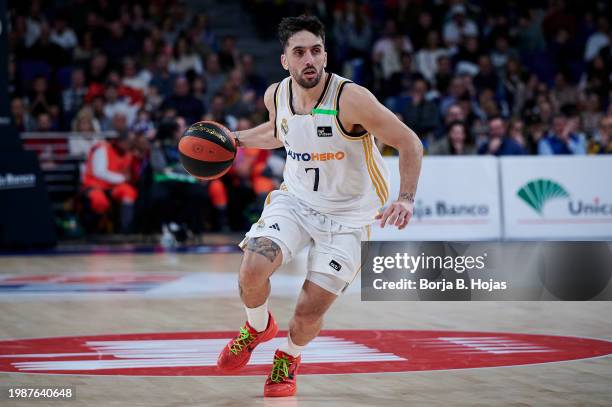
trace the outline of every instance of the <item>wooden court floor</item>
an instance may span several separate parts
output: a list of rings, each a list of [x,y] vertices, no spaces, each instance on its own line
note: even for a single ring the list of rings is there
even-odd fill
[[[598,358],[524,366],[390,373],[323,375],[299,375],[298,397],[286,399],[264,399],[262,395],[264,376],[213,377],[209,376],[167,377],[69,375],[0,373],[0,386],[76,386],[76,400],[62,402],[45,400],[33,402],[0,400],[0,405],[71,406],[239,406],[255,405],[286,406],[418,406],[429,405],[452,406],[541,406],[545,405],[612,406],[612,356]],[[0,339],[135,333],[207,331],[235,331],[243,322],[244,314],[234,286],[241,257],[238,253],[213,254],[141,254],[9,257],[0,257],[0,277],[8,275],[92,275],[161,273],[165,275],[190,273],[198,281],[205,281],[200,291],[190,291],[190,287],[181,287],[152,295],[134,292],[57,293],[53,294],[0,292]],[[347,294],[339,298],[330,311],[325,322],[325,329],[352,329],[381,330],[385,329],[478,331],[576,336],[612,340],[612,303],[603,302],[361,302],[358,287],[353,287]],[[289,268],[274,275],[271,308],[284,330],[292,313],[302,271]]]

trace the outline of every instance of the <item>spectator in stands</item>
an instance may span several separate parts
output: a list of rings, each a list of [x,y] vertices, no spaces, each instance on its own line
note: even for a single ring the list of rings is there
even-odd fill
[[[87,74],[87,80],[90,85],[98,84],[101,85],[105,83],[108,73],[108,58],[104,53],[98,52],[93,54],[93,56],[90,60],[89,64],[89,68]]]
[[[146,36],[143,40],[142,47],[138,56],[136,62],[140,67],[152,76],[156,69],[158,55],[163,54],[162,44],[158,43],[150,36]]]
[[[71,28],[67,26],[67,22],[65,17],[60,13],[55,19],[54,23],[54,27],[50,34],[50,41],[58,45],[65,50],[69,51],[76,47],[77,43],[77,38],[75,32]]]
[[[521,155],[526,154],[526,151],[513,139],[507,134],[505,121],[500,117],[494,117],[489,120],[489,129],[488,138],[478,149],[478,154],[487,154],[499,156],[512,155]]]
[[[561,114],[557,114],[553,119],[552,129],[539,141],[538,148],[538,154],[543,155],[561,155],[566,154],[581,155],[586,154],[586,140],[584,135],[578,132],[579,124],[579,119],[575,117],[568,118]]]
[[[611,36],[609,23],[609,19],[602,15],[597,18],[597,31],[589,37],[584,50],[584,60],[588,62],[592,61],[599,53],[603,49],[610,46],[611,42]]]
[[[194,51],[191,40],[187,37],[181,35],[178,39],[173,49],[173,55],[169,65],[169,71],[177,75],[185,75],[187,72],[192,71],[199,75],[203,74],[203,67],[200,55]]]
[[[494,49],[490,52],[491,61],[494,67],[495,67],[499,74],[502,74],[506,68],[508,62],[512,59],[516,60],[519,56],[518,52],[514,49],[510,47],[510,42],[508,37],[504,34],[499,34],[495,39],[495,44]]]
[[[30,60],[43,61],[56,68],[67,65],[70,60],[70,54],[58,45],[51,41],[51,33],[48,25],[46,22],[41,25],[40,34],[36,42],[27,50],[26,57]]]
[[[191,86],[192,88],[192,95],[201,102],[203,106],[207,107],[206,96],[206,84],[202,76],[194,76]]]
[[[132,184],[133,180],[131,176],[132,155],[129,151],[130,147],[128,139],[128,133],[122,132],[116,138],[98,143],[92,147],[87,158],[83,180],[84,193],[88,200],[89,206],[95,215],[102,215],[108,213],[112,208],[112,202],[120,203],[120,217],[119,230],[123,233],[129,233],[133,217],[133,205],[137,197],[137,191]]]
[[[489,88],[485,88],[479,93],[478,98],[477,110],[475,113],[483,120],[493,117],[498,116],[501,114],[497,101],[495,98],[495,94],[493,90]]]
[[[81,107],[88,90],[86,86],[84,69],[77,68],[72,71],[71,78],[71,84],[69,88],[65,89],[62,93],[62,106],[64,114],[64,119],[68,124]]]
[[[146,137],[153,138],[155,130],[155,126],[152,120],[150,112],[144,109],[140,109],[138,112],[137,117],[135,122],[131,128],[134,132],[145,135]]]
[[[606,61],[602,56],[598,55],[590,63],[587,68],[585,78],[583,79],[584,85],[588,91],[594,92],[598,94],[601,100],[610,100],[609,90],[612,86],[610,75],[612,61]]]
[[[241,59],[242,73],[244,80],[245,88],[255,91],[257,96],[263,96],[267,87],[266,82],[263,77],[258,74],[255,69],[254,57],[250,54],[244,54]]]
[[[153,71],[153,76],[150,82],[151,87],[156,88],[159,95],[165,98],[171,95],[174,84],[176,80],[176,75],[169,70],[169,57],[161,53],[157,58],[154,73]]]
[[[501,80],[502,91],[508,104],[512,114],[519,114],[521,113],[526,100],[526,93],[525,74],[522,70],[519,59],[514,58],[510,58],[504,67],[505,72]]]
[[[241,92],[238,82],[229,80],[224,85],[222,92],[225,103],[225,112],[236,117],[244,117],[249,115],[251,109],[250,104],[254,99],[254,92]],[[234,72],[238,73],[240,72],[236,71]],[[229,128],[233,130],[235,128]]]
[[[612,154],[612,116],[608,115],[600,119],[598,131],[597,132],[589,143],[588,150],[588,154]]]
[[[205,120],[210,120],[215,121],[221,123],[225,125],[229,128],[237,128],[237,118],[231,115],[227,114],[225,106],[226,106],[225,99],[222,94],[218,94],[213,97],[208,113],[202,118]]]
[[[60,107],[60,101],[58,96],[49,88],[47,78],[39,74],[33,81],[31,91],[28,98],[29,99],[30,113],[35,116],[41,113],[50,113],[55,117],[59,116]]]
[[[556,71],[564,72],[568,73],[567,80],[573,80],[572,76],[573,68],[577,64],[581,62],[581,52],[568,29],[564,28],[559,28],[556,34],[552,40],[547,43],[547,56],[552,63]],[[553,78],[553,75],[547,72],[544,78],[548,83]]]
[[[53,121],[50,114],[46,112],[42,112],[38,114],[37,118],[36,131],[39,132],[48,132],[52,131],[57,130],[54,126]]]
[[[19,132],[33,131],[36,125],[34,122],[34,120],[25,107],[23,99],[18,97],[14,97],[11,101],[10,109],[13,120],[13,125],[17,130]]]
[[[476,153],[476,151],[468,136],[468,132],[464,123],[459,121],[453,121],[448,127],[446,137],[436,141],[431,146],[427,151],[429,155],[471,155]]]
[[[151,75],[148,71],[144,70],[139,70],[134,59],[130,57],[126,57],[123,62],[123,76],[121,81],[122,85],[129,88],[134,89],[144,94],[148,87],[148,85],[151,80]]]
[[[101,131],[107,131],[111,130],[112,126],[111,121],[105,114],[104,109],[105,105],[103,96],[99,95],[100,96],[94,96],[92,100],[91,105],[92,110],[94,119],[99,123]]]
[[[462,107],[458,104],[454,104],[449,107],[444,118],[444,124],[447,129],[451,123],[456,122],[465,122],[466,118],[466,114]]]
[[[407,53],[403,53],[401,57],[401,64],[402,68],[400,71],[393,74],[386,83],[383,92],[384,95],[392,97],[396,97],[396,109],[401,109],[403,105],[400,100],[411,91],[415,80],[424,77],[413,69],[413,62],[411,54]]]
[[[101,128],[99,122],[95,118],[93,114],[93,110],[89,107],[85,107],[76,114],[76,116],[72,122],[71,130],[77,132],[84,132],[89,133],[96,132],[100,132]]]
[[[499,79],[489,56],[487,55],[481,55],[478,60],[478,73],[473,79],[473,83],[477,90],[481,91],[485,89],[489,89],[496,93],[498,91],[499,83]]]
[[[590,92],[584,95],[583,95],[580,101],[580,117],[583,131],[590,136],[595,134],[600,124],[600,120],[604,117],[604,115],[598,94]]]
[[[413,43],[415,50],[418,49],[426,48],[430,39],[429,33],[433,31],[439,31],[437,27],[435,26],[432,14],[427,9],[422,9],[417,12],[416,24],[410,24],[405,28],[409,30],[409,35]],[[407,8],[414,12],[414,4],[406,4]]]
[[[458,51],[453,56],[456,68],[455,70],[457,74],[468,74],[474,76],[479,72],[478,62],[483,53],[477,36],[470,36],[465,39],[458,48]]]
[[[460,99],[465,96],[469,96],[469,92],[465,85],[463,80],[460,77],[454,76],[450,84],[446,93],[441,99],[440,104],[440,109],[442,114],[446,114],[446,112],[450,106],[454,105],[459,103]]]
[[[138,106],[130,104],[129,98],[120,96],[118,86],[115,82],[109,80],[106,84],[104,92],[105,102],[104,109],[104,113],[108,120],[114,120],[114,118],[118,113],[122,115],[126,118],[128,127],[134,122],[138,108]]]
[[[456,4],[450,8],[450,13],[451,19],[444,25],[443,32],[443,38],[448,48],[458,45],[461,41],[463,37],[476,37],[478,34],[478,28],[474,21],[467,18],[466,14],[467,14],[465,6],[461,4]]]
[[[226,79],[226,76],[221,69],[219,58],[217,54],[212,53],[207,56],[206,61],[205,72],[204,76],[207,86],[207,91],[206,95],[208,104],[212,100],[213,96],[217,94],[221,90]]]
[[[437,58],[437,70],[435,76],[434,83],[437,91],[439,95],[445,95],[452,80],[453,76],[453,69],[451,59],[449,56],[444,55]]]
[[[528,8],[519,18],[518,22],[517,41],[520,52],[526,55],[535,55],[536,53],[544,50],[546,45],[541,26],[542,18],[542,13],[535,6],[528,6]]]
[[[520,119],[515,118],[510,120],[508,128],[508,133],[511,139],[512,139],[526,151],[528,152],[532,152],[534,146],[530,145],[528,138],[526,135],[525,123]]]
[[[415,55],[415,65],[417,70],[431,83],[433,83],[438,70],[438,61],[440,57],[448,55],[448,50],[440,46],[440,41],[438,31],[432,30],[427,35],[427,43],[425,47],[418,51]]]
[[[119,68],[119,64],[127,57],[131,55],[135,55],[138,49],[138,45],[136,39],[132,36],[125,34],[125,30],[120,21],[116,20],[111,22],[108,26],[109,30],[108,34],[102,44],[102,48],[105,54],[109,57],[109,61],[115,68]]]
[[[577,103],[578,99],[578,90],[575,86],[568,82],[568,76],[563,72],[558,72],[555,76],[555,84],[552,88],[551,92],[555,105],[561,107],[568,105],[572,105]]]
[[[107,28],[107,23],[104,19],[104,15],[100,15],[95,11],[92,10],[87,12],[85,22],[85,31],[91,33],[92,41],[96,48],[100,47],[108,33]]]
[[[113,114],[111,121],[111,130],[112,130],[118,133],[127,133],[130,125],[129,125],[127,116],[122,111],[118,111]]]
[[[186,77],[180,76],[174,81],[174,93],[163,100],[161,107],[162,110],[173,109],[177,112],[177,115],[182,117],[189,123],[193,123],[199,120],[206,111],[202,102],[190,94],[190,88],[189,83]]]
[[[236,46],[236,40],[235,36],[231,35],[227,35],[223,37],[220,49],[218,53],[219,63],[222,71],[227,72],[239,66],[240,60],[240,53]]]
[[[428,86],[426,81],[422,79],[418,79],[414,81],[410,95],[410,100],[401,113],[404,120],[420,137],[425,139],[439,126],[440,120],[440,114],[437,105],[432,100],[427,100],[426,95],[428,90]]]
[[[194,44],[195,50],[202,56],[208,55],[208,54],[217,50],[217,42],[215,34],[210,28],[209,19],[207,14],[201,13],[195,16],[192,28],[191,29],[190,34]]]
[[[365,5],[360,5],[352,4],[353,10],[347,21],[347,60],[361,60],[363,63],[369,61],[370,48],[372,43],[372,24],[368,16],[365,11]]]
[[[25,46],[29,48],[34,45],[40,36],[42,31],[42,26],[47,22],[42,12],[41,1],[37,0],[31,1],[31,3],[26,22],[27,28],[25,42]]]
[[[401,57],[402,53],[412,53],[413,49],[411,41],[407,36],[401,34],[398,30],[394,20],[388,20],[385,25],[384,36],[375,42],[372,55],[372,60],[380,71],[380,77],[383,83],[390,80],[393,74],[400,72],[402,68],[401,61]]]

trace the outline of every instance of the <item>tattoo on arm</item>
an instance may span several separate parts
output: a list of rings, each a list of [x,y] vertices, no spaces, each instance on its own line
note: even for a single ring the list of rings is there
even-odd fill
[[[263,237],[256,237],[248,240],[246,249],[253,252],[261,255],[268,259],[270,262],[274,262],[277,257],[281,251],[280,247],[270,239]]]
[[[235,131],[234,134],[236,142],[236,147],[241,147],[242,145],[242,143],[240,141],[240,133],[239,131]]]
[[[399,200],[404,200],[414,204],[415,194],[414,192],[404,192],[399,194]]]

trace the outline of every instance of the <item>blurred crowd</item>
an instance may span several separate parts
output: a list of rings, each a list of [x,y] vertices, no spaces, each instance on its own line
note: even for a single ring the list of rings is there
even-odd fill
[[[612,2],[592,0],[514,0],[501,2],[453,0],[415,0],[319,1],[301,2],[262,0],[253,2],[242,1],[257,17],[264,35],[271,35],[279,16],[306,12],[316,15],[326,24],[329,68],[367,87],[422,138],[428,154],[600,154],[612,152],[611,127],[612,110],[610,106],[612,53],[610,48]],[[272,14],[266,11],[273,5],[281,8],[281,12]]]
[[[191,229],[246,228],[269,191],[277,187],[282,177],[283,153],[253,150],[241,151],[231,172],[219,182],[198,183],[181,170],[175,145],[186,126],[200,120],[217,120],[233,130],[249,128],[268,119],[262,96],[268,84],[281,78],[265,78],[257,73],[253,55],[240,49],[235,35],[216,36],[206,13],[196,13],[180,0],[129,1],[101,0],[67,0],[56,2],[34,0],[9,3],[9,86],[11,111],[17,130],[43,132],[63,131],[86,132],[115,131],[117,139],[95,146],[88,156],[87,170],[102,177],[102,183],[84,181],[85,200],[93,213],[108,211],[112,200],[121,202],[125,231],[137,224],[133,206],[148,208],[142,224],[160,226],[189,222],[202,207],[212,212],[210,225],[191,225]],[[281,15],[316,14],[327,26],[328,68],[368,88],[422,138],[427,154],[612,154],[610,4],[606,1],[520,0],[501,2],[449,0],[397,0],[331,1],[243,0],[241,4],[262,37],[272,36]],[[111,150],[120,158],[112,176],[101,174],[100,151],[107,151],[106,171]],[[168,208],[187,201],[199,203],[178,212]],[[166,219],[166,213],[188,212],[186,219]],[[115,186],[129,184],[135,191],[122,187],[118,193]],[[381,145],[384,154],[394,154],[393,150]]]
[[[207,14],[193,12],[181,1],[96,1],[74,0],[57,2],[35,1],[11,4],[9,11],[9,90],[14,124],[20,132],[72,132],[95,133],[109,131],[117,136],[93,146],[84,166],[81,204],[86,230],[98,230],[109,212],[117,212],[114,230],[123,232],[186,229],[197,235],[204,230],[242,230],[249,226],[269,191],[279,186],[278,153],[245,149],[239,153],[232,171],[220,181],[201,182],[186,174],[179,162],[177,144],[180,137],[189,124],[202,120],[215,120],[234,130],[251,128],[269,117],[262,98],[268,82],[256,73],[253,56],[237,50],[235,36],[217,37],[210,28]]]

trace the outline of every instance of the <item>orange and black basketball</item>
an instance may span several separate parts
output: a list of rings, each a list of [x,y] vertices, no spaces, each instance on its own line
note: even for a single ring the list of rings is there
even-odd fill
[[[230,168],[236,155],[237,148],[235,139],[232,133],[224,126],[218,123],[211,121],[204,121],[195,123],[188,127],[180,140],[178,145],[181,163],[190,174],[201,179],[213,179],[218,178],[225,174]]]

